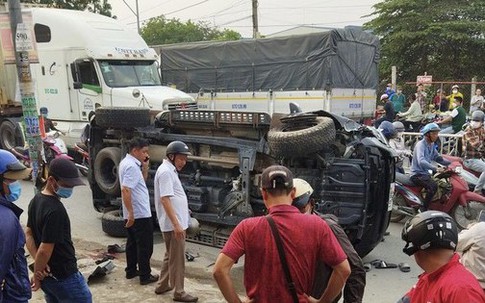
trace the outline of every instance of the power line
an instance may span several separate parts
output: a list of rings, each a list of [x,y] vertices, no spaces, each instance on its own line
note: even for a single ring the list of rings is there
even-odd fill
[[[209,1],[210,0],[205,0],[198,2],[194,4],[190,5],[180,9],[163,14],[165,16],[172,14],[188,9],[199,5]],[[142,20],[139,20],[142,22],[150,19],[154,17],[150,17]],[[127,23],[128,25],[136,23],[137,22],[130,22],[132,23]]]

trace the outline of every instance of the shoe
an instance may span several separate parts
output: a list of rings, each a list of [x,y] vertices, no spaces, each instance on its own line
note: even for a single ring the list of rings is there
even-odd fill
[[[139,276],[140,272],[139,274],[139,271],[137,271],[133,273],[128,273],[127,271],[126,275],[126,279],[132,279],[138,276]]]
[[[173,287],[157,287],[154,292],[156,293],[154,294],[160,295],[170,291],[173,290]]]
[[[177,302],[196,302],[198,301],[198,297],[195,297],[188,294],[184,292],[182,293],[174,294],[174,296],[173,300]]]
[[[158,275],[151,275],[147,278],[142,280],[140,277],[140,285],[145,285],[153,283],[158,281],[159,277]]]

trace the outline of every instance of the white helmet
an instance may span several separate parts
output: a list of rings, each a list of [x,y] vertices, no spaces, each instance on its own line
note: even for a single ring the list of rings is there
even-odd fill
[[[310,198],[314,191],[311,185],[306,181],[302,179],[298,178],[294,178],[293,181],[293,186],[294,186],[296,190],[295,197],[292,203],[292,205],[300,209],[301,208],[307,205],[310,200]]]
[[[189,223],[188,227],[186,231],[187,235],[194,236],[198,235],[200,232],[200,226],[199,222],[196,218],[192,217],[190,217]]]
[[[388,99],[390,97],[386,94],[382,94],[384,95],[381,95],[380,99],[381,101],[385,99]]]

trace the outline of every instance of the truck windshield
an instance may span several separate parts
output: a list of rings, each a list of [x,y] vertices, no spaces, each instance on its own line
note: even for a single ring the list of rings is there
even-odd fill
[[[106,84],[111,87],[146,86],[156,86],[161,85],[161,81],[155,61],[141,61],[119,60],[106,60],[99,62],[101,71]]]

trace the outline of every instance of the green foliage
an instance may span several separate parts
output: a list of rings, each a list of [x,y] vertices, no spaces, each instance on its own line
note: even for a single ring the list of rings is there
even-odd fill
[[[207,23],[201,22],[195,23],[190,20],[184,23],[177,19],[167,19],[163,16],[152,18],[144,24],[141,30],[141,35],[146,42],[150,45],[169,44],[173,43],[188,42],[212,40],[237,40],[241,39],[241,35],[233,30],[224,29],[223,31],[210,27]]]
[[[110,17],[113,17],[111,13],[112,6],[107,2],[109,0],[26,0],[20,2],[24,3],[43,4],[49,7],[78,10],[87,10],[91,12],[96,13]]]
[[[380,65],[381,79],[389,79],[392,65],[397,66],[399,81],[416,81],[416,75],[423,75],[425,71],[436,80],[470,81],[473,76],[484,79],[485,75],[485,70],[481,67],[485,65],[485,56],[481,56],[485,49],[485,0],[385,0],[374,6],[375,11],[371,15],[374,19],[364,25],[375,32],[381,39],[381,61]]]

